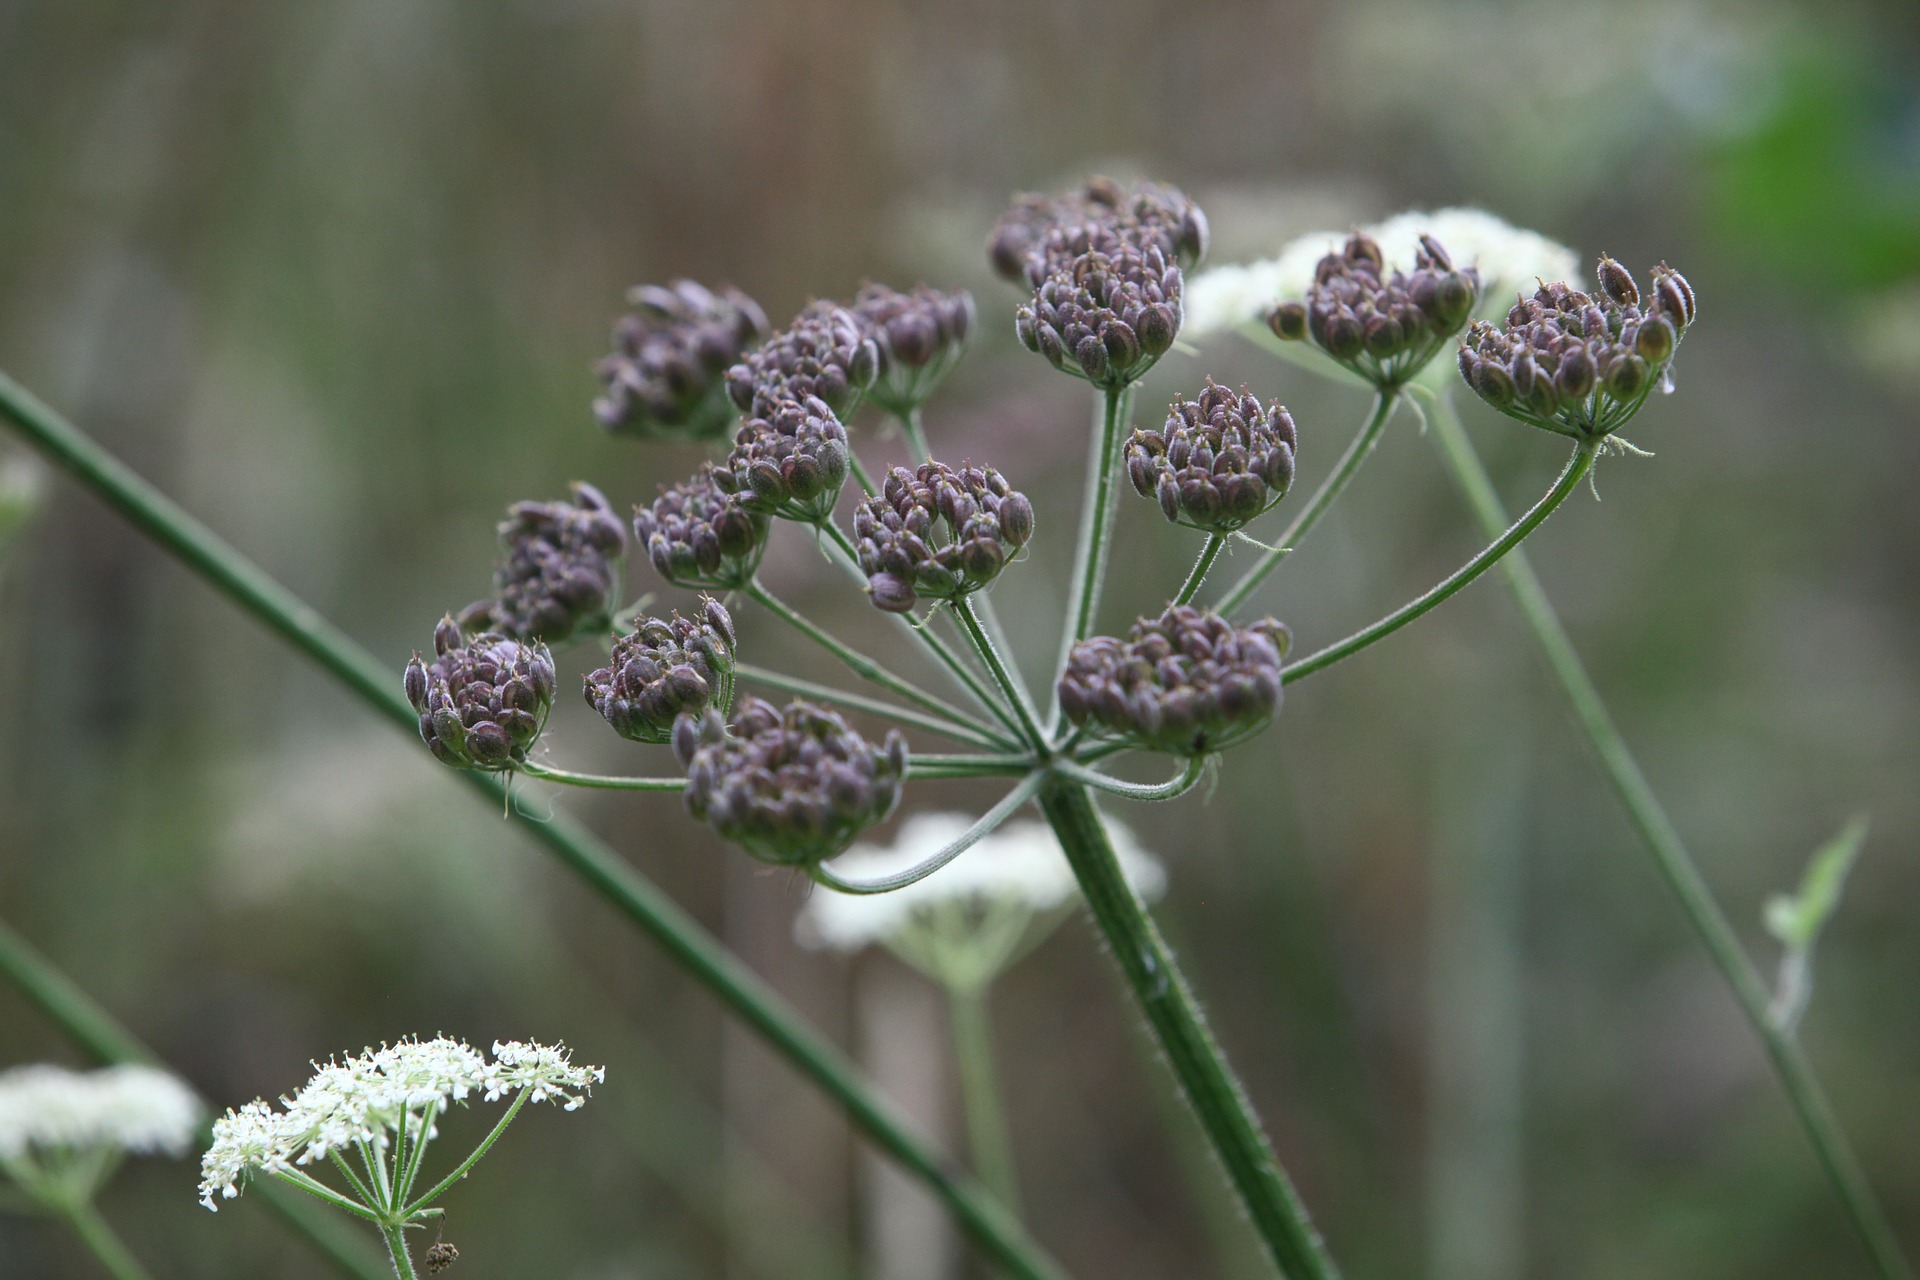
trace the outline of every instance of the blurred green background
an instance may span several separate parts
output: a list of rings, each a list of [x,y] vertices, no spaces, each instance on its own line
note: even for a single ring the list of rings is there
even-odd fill
[[[1822,949],[1805,1038],[1910,1250],[1920,1250],[1920,589],[1920,8],[1883,3],[986,3],[287,0],[0,0],[0,362],[398,667],[443,611],[484,592],[501,508],[588,477],[624,507],[692,468],[695,453],[608,440],[592,422],[593,368],[629,284],[681,275],[743,286],[780,322],[811,295],[848,296],[863,278],[973,288],[983,316],[977,349],[928,414],[936,451],[994,463],[1037,500],[1037,550],[995,593],[1030,671],[1051,660],[1088,412],[1083,387],[1020,350],[980,244],[1008,194],[1112,170],[1180,183],[1213,215],[1216,263],[1264,255],[1293,233],[1423,206],[1477,203],[1593,254],[1680,266],[1702,299],[1671,399],[1656,399],[1630,433],[1657,458],[1616,461],[1528,545],[1616,713],[1764,968],[1775,962],[1760,906],[1853,811],[1872,812],[1873,836]],[[565,1040],[609,1077],[580,1114],[531,1112],[449,1205],[462,1276],[781,1277],[981,1275],[927,1208],[876,1171],[838,1119],[696,987],[433,763],[66,482],[48,477],[43,508],[0,555],[0,911],[223,1105],[297,1088],[312,1058],[411,1032]],[[1469,1280],[1859,1276],[1867,1267],[1746,1027],[1605,791],[1500,587],[1490,579],[1408,632],[1292,694],[1273,731],[1228,757],[1213,795],[1126,813],[1171,871],[1161,916],[1349,1276]],[[1030,1220],[1076,1275],[1108,1279],[1259,1273],[1088,927],[1075,921],[997,990],[999,1047]],[[935,996],[893,959],[805,953],[791,939],[803,887],[723,846],[667,797],[559,797],[581,814],[867,1062],[951,1144],[960,1133]],[[1438,456],[1404,415],[1341,509],[1261,597],[1309,645],[1341,635],[1434,582],[1478,545]],[[159,1276],[321,1275],[255,1204],[197,1209],[190,1164],[135,1160],[103,1205]],[[1225,337],[1153,371],[1140,412],[1213,374],[1290,403],[1314,483],[1359,421],[1362,399]],[[785,596],[904,668],[914,660],[791,528],[768,565]],[[1195,541],[1126,497],[1109,628],[1173,590]],[[1470,404],[1467,422],[1515,504],[1543,490],[1561,457],[1553,442]],[[0,1215],[0,1275],[86,1277],[94,1264],[57,1230]],[[564,698],[549,740],[577,768],[662,768]],[[0,1066],[77,1054],[32,1008],[0,989]],[[747,656],[838,680],[759,613],[739,611]],[[913,788],[909,807],[985,807],[994,791],[941,781]],[[636,558],[628,595],[659,585]]]

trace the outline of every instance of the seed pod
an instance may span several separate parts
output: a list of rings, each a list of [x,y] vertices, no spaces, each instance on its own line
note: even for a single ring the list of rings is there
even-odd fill
[[[767,319],[758,304],[737,289],[725,288],[716,293],[691,280],[680,279],[665,286],[643,284],[628,293],[632,311],[615,323],[613,352],[597,366],[604,390],[593,406],[596,418],[612,433],[643,438],[713,439],[725,434],[738,417],[726,393],[724,372],[768,335]]]
[[[688,620],[675,611],[668,619],[642,618],[633,633],[616,639],[609,664],[588,674],[584,680],[585,699],[623,738],[657,744],[673,741],[677,722],[686,717],[701,718],[711,707],[724,715],[731,705],[734,685],[734,644],[731,618],[720,603],[710,598],[703,603],[703,621]]]
[[[1282,302],[1269,316],[1269,326],[1283,341],[1309,340],[1351,371],[1384,389],[1398,388],[1425,366],[1466,322],[1478,300],[1481,282],[1475,269],[1456,270],[1447,251],[1430,235],[1421,236],[1412,273],[1387,270],[1380,245],[1369,237],[1356,232],[1341,249],[1321,258],[1305,299]]]
[[[816,301],[803,310],[788,326],[727,371],[726,386],[733,403],[750,419],[769,417],[781,404],[816,399],[827,406],[831,416],[850,417],[881,373],[883,357],[868,329],[850,310],[830,302]]]
[[[1130,480],[1138,493],[1155,498],[1169,521],[1212,533],[1231,533],[1266,511],[1283,497],[1294,475],[1297,432],[1290,414],[1279,403],[1264,407],[1243,386],[1237,394],[1210,381],[1195,401],[1176,399],[1162,431],[1134,430],[1124,450]]]
[[[724,493],[734,496],[745,511],[817,524],[829,518],[849,469],[846,430],[830,406],[818,397],[809,396],[802,400],[783,400],[771,406],[764,417],[753,417],[744,423],[725,462],[712,468],[713,483]]]
[[[881,373],[867,393],[876,404],[899,416],[905,416],[924,403],[963,355],[976,324],[973,297],[964,290],[946,294],[920,285],[908,294],[871,282],[860,289],[850,310],[879,350]]]
[[[417,652],[409,663],[402,683],[409,702],[418,714],[421,737],[437,759],[454,767],[490,771],[504,771],[525,762],[551,707],[555,684],[551,657],[545,647],[491,632],[464,639],[450,616],[436,628],[434,658],[426,662]]]
[[[1033,505],[995,470],[965,464],[957,469],[931,460],[915,469],[893,468],[882,483],[880,492],[866,499],[855,511],[854,532],[860,568],[868,575],[870,596],[877,607],[889,612],[910,612],[921,595],[952,600],[986,586],[1030,539],[1034,529]]]
[[[1017,329],[1028,348],[1042,354],[1057,368],[1109,389],[1137,380],[1171,347],[1180,323],[1183,276],[1157,244],[1143,249],[1110,237],[1091,236],[1086,250],[1065,260],[1037,282],[1033,299],[1018,311]]]
[[[626,551],[626,532],[606,498],[595,487],[577,481],[572,487],[574,502],[515,503],[498,532],[507,554],[494,570],[495,596],[469,605],[458,616],[464,631],[492,631],[515,638],[560,642],[580,632],[604,631],[609,626],[617,580],[612,561]]]
[[[767,544],[769,517],[748,510],[715,482],[712,464],[704,464],[690,480],[669,488],[662,486],[659,497],[649,506],[635,508],[634,531],[657,572],[670,583],[689,588],[724,592],[744,588],[753,576]]]

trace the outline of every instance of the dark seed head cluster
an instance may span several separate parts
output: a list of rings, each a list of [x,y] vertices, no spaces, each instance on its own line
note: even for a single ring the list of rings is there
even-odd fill
[[[1232,533],[1268,510],[1284,496],[1293,481],[1298,440],[1294,421],[1283,405],[1264,406],[1243,386],[1237,394],[1209,380],[1196,400],[1176,399],[1161,430],[1136,429],[1124,447],[1129,479],[1139,495],[1156,499],[1168,521],[1210,533]]]
[[[420,735],[436,758],[451,766],[501,772],[522,763],[542,730],[556,691],[556,676],[551,656],[543,643],[528,644],[494,632],[464,638],[458,624],[449,616],[435,629],[435,658],[425,663],[417,652],[406,668],[403,684],[407,698],[419,716]]]
[[[622,738],[662,745],[671,740],[675,720],[684,715],[699,717],[711,707],[724,716],[733,702],[735,637],[731,616],[719,602],[708,598],[697,621],[674,612],[667,618],[642,618],[634,632],[615,640],[610,663],[589,673],[583,682],[586,700]]]
[[[870,283],[862,287],[850,309],[879,349],[881,372],[867,393],[874,403],[894,414],[905,416],[923,404],[962,357],[976,325],[973,298],[965,290],[946,293],[921,285],[906,294],[880,284]]]
[[[1022,343],[1057,368],[1104,388],[1118,388],[1140,378],[1172,345],[1182,319],[1183,274],[1171,256],[1157,244],[1141,247],[1121,241],[1102,248],[1090,248],[1061,262],[1038,283],[1033,298],[1016,313],[1016,331]]]
[[[847,308],[828,301],[816,301],[804,309],[789,325],[726,372],[728,395],[743,414],[763,419],[781,403],[815,398],[825,403],[835,416],[850,417],[881,371],[880,349],[858,317]]]
[[[713,465],[704,463],[689,480],[662,489],[651,505],[636,508],[633,521],[636,536],[656,571],[671,584],[697,590],[728,591],[743,588],[752,578],[765,551],[770,523],[769,516],[750,510],[715,481]]]
[[[1276,336],[1289,341],[1309,339],[1335,360],[1379,387],[1398,387],[1418,372],[1469,319],[1480,295],[1480,280],[1475,268],[1456,269],[1447,251],[1431,235],[1421,235],[1412,273],[1387,269],[1379,244],[1367,235],[1355,233],[1341,250],[1321,258],[1305,301],[1282,302],[1268,321]]]
[[[645,438],[711,439],[723,434],[738,416],[725,391],[725,372],[768,335],[768,322],[757,302],[735,288],[723,288],[717,293],[691,280],[681,279],[666,285],[641,285],[628,294],[632,311],[618,319],[613,332],[614,351],[597,366],[605,390],[593,405],[595,416],[611,432]]]
[[[1022,194],[996,224],[988,243],[989,260],[1000,277],[1036,288],[1051,274],[1091,247],[1110,249],[1126,243],[1142,248],[1154,247],[1186,269],[1197,265],[1205,256],[1209,239],[1209,226],[1202,210],[1178,188],[1146,181],[1129,187],[1108,178],[1094,177],[1077,190],[1055,195]]]
[[[994,469],[964,465],[958,469],[929,461],[912,471],[895,467],[882,483],[881,492],[867,499],[854,513],[854,531],[860,567],[868,576],[870,594],[877,607],[890,612],[909,612],[923,595],[948,601],[986,586],[1032,537],[1035,519],[1032,504]]]
[[[507,555],[495,570],[495,596],[468,605],[458,617],[465,631],[492,631],[520,639],[537,639],[557,643],[579,632],[602,631],[608,626],[618,581],[613,561],[626,549],[626,531],[605,497],[595,487],[578,481],[572,486],[573,502],[520,502],[509,509],[509,518],[499,526],[499,536]]]
[[[1605,438],[1632,417],[1655,386],[1665,384],[1677,346],[1695,317],[1695,295],[1684,277],[1663,263],[1651,273],[1652,289],[1644,299],[1630,272],[1612,258],[1602,257],[1596,269],[1597,292],[1590,294],[1563,283],[1543,284],[1531,298],[1521,298],[1509,311],[1504,329],[1478,321],[1469,329],[1459,357],[1462,375],[1478,396],[1506,414],[1543,429],[1581,439]]]
[[[817,524],[829,518],[849,471],[850,452],[845,428],[829,404],[811,394],[803,399],[778,401],[768,406],[764,416],[750,417],[741,427],[728,458],[712,470],[713,480],[722,492],[734,496],[746,511]]]
[[[1225,749],[1265,728],[1281,702],[1281,662],[1290,640],[1286,627],[1270,618],[1239,628],[1213,612],[1189,606],[1175,606],[1156,618],[1140,618],[1125,639],[1097,635],[1074,646],[1056,692],[1068,721],[1097,735],[1145,748],[1183,755],[1201,755]]]
[[[686,805],[691,813],[762,860],[781,865],[813,865],[842,853],[862,830],[888,817],[897,803],[907,764],[907,744],[898,730],[889,731],[882,744],[869,743],[833,711],[796,699],[783,711],[760,699],[744,702],[729,731],[717,713],[678,722],[673,745],[687,771]]]

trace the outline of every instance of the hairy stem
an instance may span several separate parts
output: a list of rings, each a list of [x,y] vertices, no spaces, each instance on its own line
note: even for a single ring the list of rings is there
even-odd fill
[[[1197,593],[1227,542],[1228,535],[1213,532],[1208,537],[1196,561],[1179,591],[1171,602],[1172,606],[1187,605]]]
[[[686,780],[682,778],[635,777],[581,773],[548,766],[529,760],[516,768],[530,778],[581,788],[654,792],[674,792],[686,790]]]
[[[1046,752],[1046,738],[1039,725],[1024,689],[987,634],[973,608],[970,597],[961,594],[952,601],[953,613],[962,630],[1018,717],[1020,729],[1027,742],[1037,751]]]
[[[948,998],[952,1032],[970,1155],[976,1175],[1007,1205],[1017,1205],[1017,1180],[1008,1127],[1001,1101],[994,1062],[987,986],[981,983],[948,988]]]
[[[1523,550],[1507,557],[1501,568],[1519,611],[1570,703],[1582,731],[1640,839],[1763,1044],[1823,1168],[1883,1280],[1914,1280],[1915,1274],[1803,1048],[1789,1029],[1777,1025],[1769,1016],[1770,993],[1615,723]],[[1432,417],[1435,439],[1483,528],[1498,529],[1507,522],[1505,509],[1448,396],[1439,396]]]
[[[852,1123],[940,1198],[981,1249],[1014,1274],[1032,1280],[1059,1280],[1063,1273],[1011,1215],[917,1136],[893,1107],[872,1089],[845,1055],[659,888],[563,812],[541,822],[518,815],[524,830],[657,943],[696,980],[709,988],[802,1074],[845,1109]],[[250,615],[302,651],[412,738],[418,734],[417,716],[401,692],[400,678],[223,540],[17,384],[0,373],[0,409],[35,445]],[[504,794],[499,779],[470,772],[462,775],[491,808],[499,810]]]
[[[406,1240],[404,1226],[397,1223],[381,1223],[381,1231],[388,1250],[396,1280],[417,1280],[417,1274],[412,1264]]]
[[[1401,608],[1351,636],[1281,669],[1283,681],[1294,681],[1317,672],[1365,648],[1419,618],[1462,589],[1516,547],[1567,498],[1592,467],[1600,442],[1584,440],[1576,449],[1551,490],[1524,515],[1468,563],[1433,588]]]
[[[1097,402],[1101,418],[1091,438],[1072,579],[1072,601],[1063,631],[1056,673],[1064,672],[1072,647],[1091,633],[1103,584],[1117,492],[1116,480],[1121,433],[1127,420],[1132,392],[1131,386],[1105,389]],[[1052,727],[1057,726],[1058,707]]]
[[[1196,998],[1147,911],[1124,878],[1114,849],[1084,785],[1056,775],[1040,795],[1040,804],[1062,845],[1094,916],[1126,980],[1151,1025],[1171,1067],[1280,1273],[1290,1280],[1333,1280],[1338,1274],[1293,1187],[1278,1163],[1241,1086],[1207,1027]]]
[[[1224,616],[1230,616],[1245,604],[1262,581],[1271,574],[1307,535],[1342,493],[1373,449],[1400,398],[1400,390],[1377,392],[1368,416],[1330,473],[1275,542],[1274,549],[1266,552],[1217,603],[1216,610]]]

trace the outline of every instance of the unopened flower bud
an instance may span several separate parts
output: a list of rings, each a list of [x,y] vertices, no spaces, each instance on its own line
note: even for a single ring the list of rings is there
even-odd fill
[[[551,657],[542,643],[530,644],[492,632],[461,641],[457,625],[447,617],[435,631],[436,657],[426,662],[416,653],[406,669],[403,685],[409,702],[418,714],[421,737],[437,759],[454,767],[501,772],[524,762],[546,721],[555,688]]]
[[[1262,406],[1243,386],[1238,395],[1210,381],[1196,401],[1175,400],[1162,431],[1135,430],[1124,447],[1129,479],[1138,494],[1156,499],[1168,520],[1209,533],[1232,533],[1269,509],[1283,497],[1294,476],[1297,430],[1284,405]]]
[[[651,506],[635,508],[634,531],[654,567],[666,581],[688,588],[721,591],[742,589],[752,578],[767,545],[769,517],[751,511],[715,482],[712,465],[706,463],[686,482],[662,490]]]
[[[633,311],[619,320],[614,331],[614,352],[598,365],[605,392],[594,404],[595,415],[610,432],[647,438],[711,439],[723,434],[738,416],[726,393],[724,373],[768,334],[766,316],[752,299],[734,288],[715,292],[684,278],[666,286],[643,285],[628,294]]]
[[[676,723],[684,717],[702,718],[711,707],[723,715],[731,705],[734,683],[732,621],[716,600],[705,602],[705,622],[695,622],[675,613],[668,618],[642,618],[633,633],[616,639],[609,664],[585,676],[585,699],[623,737],[648,744],[675,741]]]
[[[877,607],[889,612],[910,612],[922,595],[951,600],[986,586],[1030,539],[1034,529],[1034,508],[996,470],[967,464],[957,469],[931,460],[915,469],[894,468],[882,483],[881,492],[865,500],[854,514],[854,533],[860,568],[868,575],[870,596]]]

